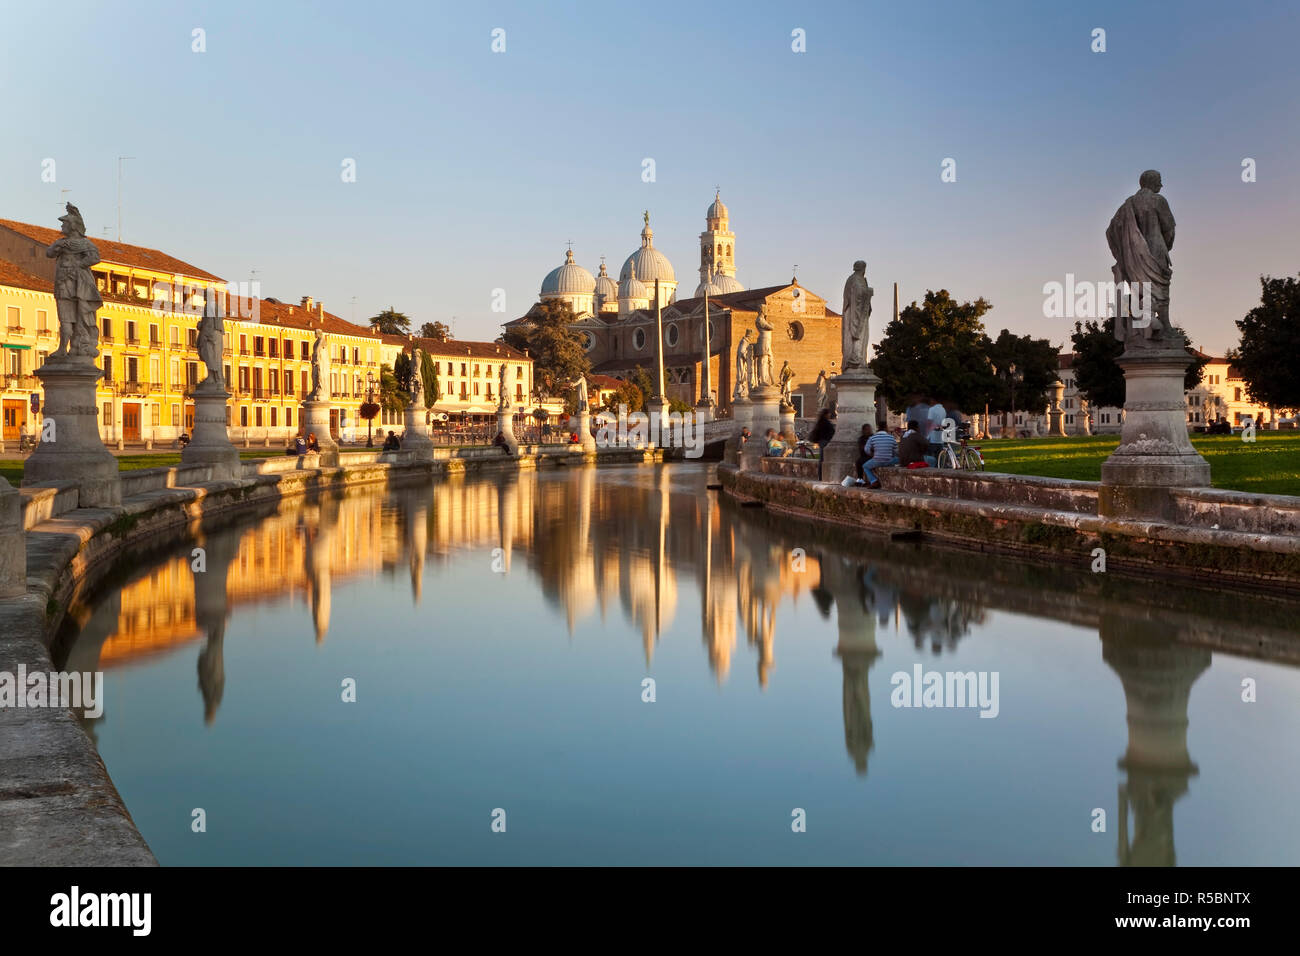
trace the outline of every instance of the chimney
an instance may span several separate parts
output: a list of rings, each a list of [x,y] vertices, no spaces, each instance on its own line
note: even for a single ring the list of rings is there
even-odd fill
[[[302,296],[300,303],[307,311],[311,311],[313,307],[313,298],[310,296]]]
[[[323,321],[323,302],[318,302],[317,305],[318,314]]]

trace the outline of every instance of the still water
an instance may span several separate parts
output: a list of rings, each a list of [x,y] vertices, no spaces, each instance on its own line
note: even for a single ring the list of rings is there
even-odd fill
[[[735,505],[709,489],[705,465],[668,465],[457,479],[301,501],[157,549],[70,611],[65,669],[105,671],[105,713],[85,723],[139,828],[163,864],[868,864],[1293,865],[1300,862],[1300,606],[1263,598],[1143,582],[832,531]],[[932,671],[941,683],[929,706],[906,681]],[[960,700],[947,672],[973,674],[974,699]],[[207,831],[194,833],[195,810],[202,809]]]

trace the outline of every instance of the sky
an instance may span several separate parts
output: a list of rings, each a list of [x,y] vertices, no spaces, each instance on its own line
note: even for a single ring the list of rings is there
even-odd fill
[[[1105,227],[1144,169],[1158,168],[1177,223],[1171,312],[1197,345],[1217,354],[1238,342],[1234,322],[1259,301],[1259,276],[1300,273],[1300,72],[1294,56],[1300,5],[1291,2],[851,3],[504,3],[80,2],[6,5],[0,82],[8,112],[0,164],[0,217],[57,227],[63,200],[79,205],[92,238],[118,236],[118,157],[123,156],[121,235],[288,302],[309,294],[341,317],[362,323],[389,305],[421,322],[447,321],[458,338],[490,340],[534,302],[542,279],[572,243],[576,261],[595,274],[603,254],[613,274],[638,246],[643,208],[687,298],[698,283],[699,234],[716,185],[730,210],[738,277],[750,289],[797,279],[837,310],[854,260],[863,258],[877,295],[870,336],[878,342],[898,283],[904,306],[933,288],[993,303],[985,325],[1067,342],[1073,319],[1044,317],[1044,283],[1111,279]],[[505,289],[505,313],[492,312],[494,289]],[[944,159],[955,160],[955,182],[941,181]],[[1254,159],[1256,182],[1243,182],[1243,161]],[[1096,28],[1105,30],[1105,52],[1092,52]],[[494,29],[504,30],[505,51],[492,52]],[[355,182],[344,182],[344,161],[355,162]]]

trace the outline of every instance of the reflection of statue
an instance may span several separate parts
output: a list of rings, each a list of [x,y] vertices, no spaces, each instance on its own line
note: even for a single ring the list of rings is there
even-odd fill
[[[312,352],[312,368],[313,386],[307,397],[309,401],[325,401],[329,396],[324,392],[327,386],[329,361],[325,336],[323,329],[317,329],[315,333],[315,339]]]
[[[828,403],[827,382],[826,371],[820,370],[816,380],[816,394],[817,408],[819,411],[827,407]]]
[[[844,371],[866,367],[866,348],[869,335],[869,319],[872,311],[871,300],[874,291],[869,285],[865,276],[866,262],[859,260],[854,263],[853,270],[844,287],[842,327],[842,367]]]
[[[758,331],[758,335],[754,350],[756,362],[755,378],[759,386],[770,386],[775,384],[773,372],[772,342],[771,333],[774,327],[766,315],[766,304],[761,304],[755,322]]]
[[[746,329],[737,345],[735,360],[735,387],[733,395],[734,399],[746,398],[752,385],[752,344],[749,338],[750,330]]]
[[[783,364],[782,368],[779,374],[779,381],[783,403],[790,404],[790,400],[792,389],[792,385],[794,374],[787,360]]]
[[[87,356],[93,358],[97,355],[98,331],[96,313],[102,302],[91,267],[100,261],[98,250],[85,236],[85,224],[77,208],[68,202],[65,215],[59,218],[63,235],[47,248],[46,257],[58,259],[55,272],[54,293],[60,326],[60,343],[53,355]]]
[[[223,322],[214,292],[210,289],[206,300],[204,314],[198,324],[197,334],[199,355],[207,370],[205,380],[224,388],[224,377],[222,367],[222,357],[224,330]]]
[[[1167,200],[1159,194],[1162,184],[1159,172],[1147,169],[1140,177],[1140,189],[1120,206],[1107,228],[1106,237],[1115,262],[1111,270],[1116,283],[1140,284],[1140,305],[1134,309],[1132,299],[1121,298],[1115,321],[1115,336],[1128,346],[1150,339],[1166,339],[1165,332],[1171,330],[1169,318],[1169,290],[1172,272],[1170,254],[1174,241],[1175,223]],[[1150,312],[1150,321],[1145,326],[1133,323],[1133,314],[1139,312]]]
[[[579,413],[588,411],[588,388],[585,376],[580,375],[577,380],[576,384],[577,394],[577,410]]]

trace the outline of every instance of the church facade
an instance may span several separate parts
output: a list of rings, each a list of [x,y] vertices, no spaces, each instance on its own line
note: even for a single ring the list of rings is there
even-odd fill
[[[755,320],[762,306],[773,325],[774,373],[788,360],[793,376],[792,400],[800,416],[816,416],[816,382],[819,372],[837,375],[841,344],[840,315],[828,308],[825,299],[800,286],[797,281],[747,290],[736,277],[736,237],[730,226],[729,210],[717,194],[705,213],[705,229],[700,235],[699,281],[690,297],[678,297],[678,280],[669,259],[655,247],[647,212],[639,246],[624,260],[616,282],[602,261],[597,276],[580,266],[569,249],[564,262],[542,280],[539,301],[565,301],[576,315],[571,328],[583,344],[594,374],[627,380],[641,367],[653,377],[656,365],[656,305],[661,315],[666,397],[696,405],[703,396],[706,353],[709,370],[709,394],[721,415],[729,414],[735,388],[735,357],[738,344],[748,329],[751,341],[757,338]],[[507,329],[530,321],[531,312],[506,324]]]

